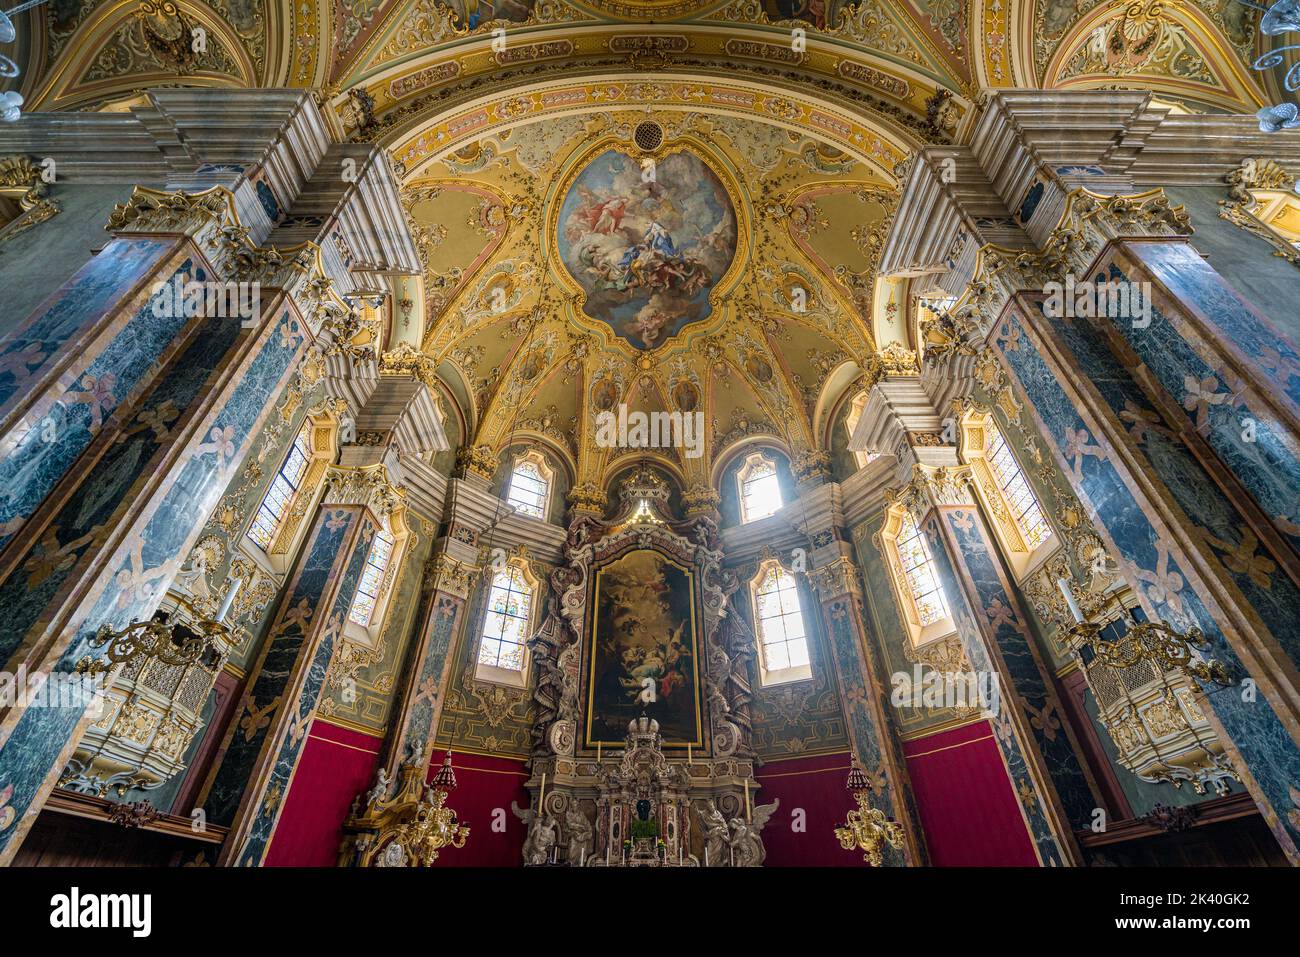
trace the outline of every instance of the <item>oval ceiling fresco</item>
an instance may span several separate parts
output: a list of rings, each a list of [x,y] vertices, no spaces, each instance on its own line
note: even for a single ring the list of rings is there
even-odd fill
[[[582,170],[564,198],[559,215],[558,249],[566,268],[586,294],[583,310],[590,318],[604,323],[636,349],[655,349],[692,322],[702,321],[710,316],[709,294],[730,266],[736,251],[736,219],[730,198],[718,177],[697,155],[680,151],[646,164],[616,149],[598,155]]]

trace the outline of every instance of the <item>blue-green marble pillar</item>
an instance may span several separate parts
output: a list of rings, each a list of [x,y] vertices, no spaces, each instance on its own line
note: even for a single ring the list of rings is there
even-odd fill
[[[1300,699],[1296,665],[1300,658],[1300,590],[1253,520],[1256,516],[1220,484],[1223,478],[1189,445],[1184,425],[1167,417],[1113,352],[1105,330],[1088,319],[1048,318],[1041,309],[1041,297],[1020,295],[991,328],[990,344],[1025,400],[1056,459],[1149,616],[1180,628],[1199,627],[1211,641],[1210,653],[1238,675],[1235,685],[1202,687],[1202,706],[1285,853],[1299,864],[1300,820],[1292,796],[1300,786]]]
[[[442,552],[429,565],[426,575],[426,584],[430,590],[424,604],[425,614],[409,655],[400,698],[386,749],[387,766],[394,774],[398,765],[416,751],[430,754],[452,668],[450,651],[462,619],[470,591],[477,577],[477,570]]]
[[[320,507],[279,604],[275,618],[248,679],[247,689],[227,731],[224,753],[200,802],[211,823],[231,828],[218,862],[238,866],[259,866],[268,850],[322,693],[329,664],[338,647],[378,524],[368,507],[357,505],[324,504]]]
[[[1093,798],[1063,725],[1064,718],[1029,635],[1026,615],[1008,589],[985,525],[967,490],[947,481],[941,469],[937,475],[928,479],[918,476],[913,485],[922,517],[917,527],[928,540],[930,553],[972,675],[984,682],[996,679],[997,693],[990,722],[1030,838],[1041,866],[1077,865],[1083,862],[1073,830],[1082,825],[1071,816],[1088,818],[1098,802]]]
[[[905,832],[903,849],[883,848],[885,866],[919,865],[927,862],[924,839],[897,733],[889,716],[889,695],[868,641],[863,619],[861,587],[857,569],[848,558],[842,556],[811,572],[809,577],[817,593],[852,752],[873,783],[870,805],[901,823]],[[852,806],[846,791],[845,811]]]
[[[110,439],[92,442],[10,543],[0,581],[0,657],[6,670],[70,672],[91,650],[87,643],[104,624],[117,630],[152,616],[168,586],[275,402],[292,380],[312,338],[293,307],[277,296],[251,330],[227,318],[191,319],[136,401],[118,411],[120,426]],[[29,707],[16,702],[0,714],[0,789],[13,786],[10,804],[18,815],[0,834],[0,864],[9,859],[62,770],[92,712],[80,707]]]

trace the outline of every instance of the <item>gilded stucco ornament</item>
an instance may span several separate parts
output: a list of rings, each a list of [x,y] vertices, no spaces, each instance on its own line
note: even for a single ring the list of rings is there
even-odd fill
[[[21,214],[0,228],[0,245],[50,219],[61,211],[61,206],[57,201],[47,198],[48,189],[42,178],[41,169],[27,157],[19,155],[0,159],[0,197],[16,201]]]
[[[431,357],[421,352],[406,341],[398,343],[393,349],[382,353],[379,358],[379,370],[381,375],[408,376],[413,377],[432,388],[437,379],[436,372],[436,361]]]
[[[477,476],[490,481],[497,469],[497,460],[490,446],[481,444],[465,446],[458,450],[456,458],[456,471],[462,477]]]
[[[1228,172],[1223,178],[1228,187],[1228,198],[1219,202],[1219,217],[1268,242],[1273,248],[1273,254],[1300,268],[1300,252],[1289,238],[1268,225],[1255,214],[1262,205],[1254,190],[1264,190],[1290,194],[1295,199],[1296,179],[1278,164],[1268,158],[1244,158],[1238,167]],[[1290,208],[1300,207],[1300,198]]]

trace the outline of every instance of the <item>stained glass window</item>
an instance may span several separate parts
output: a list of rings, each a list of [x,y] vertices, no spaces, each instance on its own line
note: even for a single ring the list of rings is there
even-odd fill
[[[1051,529],[1042,512],[1039,503],[1024,474],[998,431],[992,429],[993,439],[987,454],[987,461],[1015,522],[1031,551],[1048,539],[1052,534]]]
[[[507,499],[508,503],[524,514],[540,519],[544,519],[548,483],[535,460],[521,460],[513,469]]]
[[[933,560],[927,543],[917,528],[910,514],[904,511],[900,529],[895,544],[905,580],[916,607],[921,627],[925,627],[947,617],[948,611],[942,589],[936,578]]]
[[[752,456],[747,462],[746,466],[740,473],[740,484],[742,520],[748,522],[763,518],[773,514],[782,507],[782,499],[776,470],[773,463],[759,456]]]
[[[309,426],[304,426],[296,438],[260,504],[247,535],[264,551],[269,551],[271,544],[285,517],[309,465],[311,457],[307,441],[307,430]]]
[[[495,574],[491,585],[481,638],[478,661],[482,665],[516,671],[523,669],[532,594],[521,569],[509,564]]]
[[[381,531],[376,534],[370,548],[349,616],[352,621],[364,627],[369,624],[374,611],[383,582],[385,572],[391,558],[394,542],[388,535]]]
[[[789,573],[773,564],[761,578],[755,590],[755,615],[765,673],[779,672],[797,668],[807,669],[809,665],[808,646],[796,581]]]

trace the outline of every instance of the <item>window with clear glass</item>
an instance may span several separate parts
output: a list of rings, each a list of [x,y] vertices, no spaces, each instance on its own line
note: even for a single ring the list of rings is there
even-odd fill
[[[307,437],[309,425],[305,425],[296,438],[260,504],[253,522],[248,531],[248,537],[264,551],[269,551],[271,544],[280,528],[305,475],[311,458]]]
[[[852,401],[845,416],[844,423],[848,439],[850,442],[864,411],[870,395],[865,391],[861,391]],[[852,451],[858,467],[862,468],[879,457],[879,453],[862,451]]]
[[[514,565],[509,565],[495,573],[490,589],[478,656],[478,665],[520,672],[524,665],[532,598],[532,592],[521,569]]]
[[[1037,498],[999,431],[992,429],[992,441],[986,454],[988,463],[1013,519],[1031,551],[1051,537],[1051,529],[1042,512]]]
[[[760,646],[764,683],[811,676],[807,638],[797,585],[793,576],[777,565],[771,565],[760,578],[754,590],[755,618]]]
[[[917,528],[910,513],[904,512],[899,532],[895,544],[903,575],[916,609],[920,625],[924,628],[948,616],[946,601],[936,575],[933,561],[928,544]]]
[[[523,459],[517,463],[512,471],[507,501],[519,511],[532,517],[544,520],[546,499],[548,492],[548,482],[541,470],[539,463],[531,459]]]
[[[749,522],[772,515],[781,508],[783,503],[776,469],[774,463],[758,454],[748,459],[745,467],[738,473],[740,488],[742,522]]]
[[[369,625],[380,595],[386,570],[392,555],[394,542],[385,532],[378,531],[371,545],[349,616],[352,621],[364,627]]]

